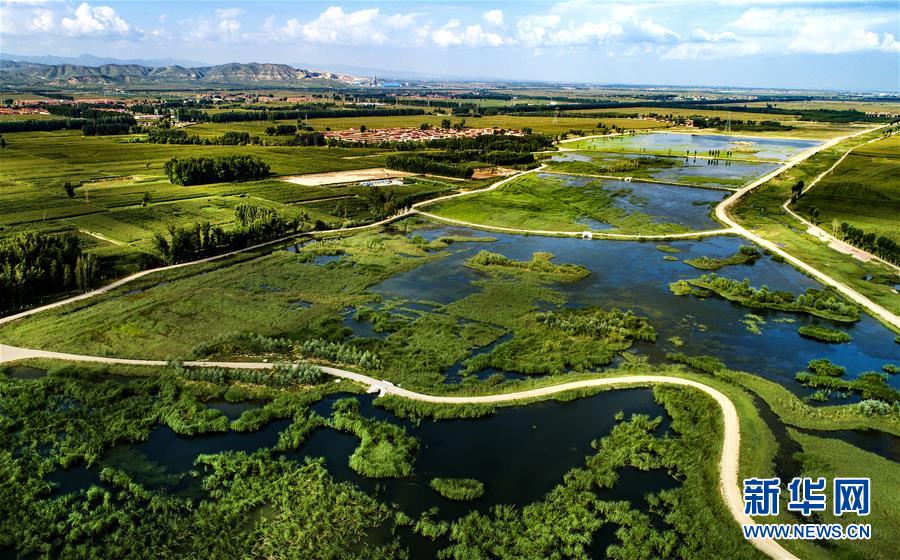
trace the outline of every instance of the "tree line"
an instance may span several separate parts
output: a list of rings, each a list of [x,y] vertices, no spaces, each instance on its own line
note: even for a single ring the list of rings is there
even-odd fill
[[[74,118],[29,119],[10,121],[0,121],[0,133],[11,132],[22,132],[68,130],[83,130],[88,135],[128,134],[137,123],[131,115],[116,114],[96,119]]]
[[[300,132],[292,134],[289,138],[269,139],[263,139],[258,136],[251,136],[246,132],[227,131],[223,135],[212,138],[195,135],[189,135],[185,130],[162,127],[153,127],[147,131],[148,135],[147,139],[148,143],[164,144],[211,145],[254,145],[277,146],[326,146],[327,140],[322,132]]]
[[[233,122],[279,120],[291,120],[309,118],[362,117],[375,116],[400,116],[421,115],[425,114],[425,110],[410,108],[377,108],[355,109],[324,109],[302,110],[251,110],[225,111],[214,113],[206,112],[199,109],[185,108],[180,108],[175,112],[181,121],[224,123]]]
[[[245,155],[232,155],[230,156],[177,158],[172,158],[164,164],[164,171],[171,183],[185,186],[218,182],[224,182],[254,180],[262,179],[270,175],[270,167],[258,157]]]
[[[170,263],[182,262],[216,254],[221,252],[283,237],[295,233],[308,226],[308,217],[303,215],[293,218],[286,218],[273,209],[241,203],[236,206],[234,212],[234,228],[229,230],[203,222],[181,227],[172,226],[168,228],[168,237],[158,233],[154,237],[154,246],[165,262]]]
[[[57,235],[30,232],[0,242],[0,308],[10,309],[36,297],[73,290],[85,290],[91,288],[98,279],[99,269],[96,258],[93,254],[85,254],[81,249],[79,240],[73,232]]]
[[[246,145],[255,143],[258,144],[258,137],[256,143],[248,132],[227,131],[220,136],[212,138],[202,137],[195,135],[189,135],[185,130],[172,128],[160,127],[153,127],[147,131],[149,143],[162,144],[182,144],[205,145]]]
[[[473,166],[456,163],[446,163],[422,154],[397,154],[388,156],[385,164],[387,168],[404,171],[467,179],[472,177],[474,171]]]
[[[900,265],[900,244],[890,238],[883,235],[878,235],[872,232],[865,232],[863,229],[853,226],[846,222],[842,222],[840,226],[840,235],[841,239],[859,248],[867,251],[891,263]]]

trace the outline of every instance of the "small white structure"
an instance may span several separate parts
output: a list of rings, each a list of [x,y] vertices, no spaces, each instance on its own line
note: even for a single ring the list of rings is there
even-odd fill
[[[593,235],[591,231],[585,231],[581,233],[581,238],[584,239],[593,239]]]
[[[382,179],[366,181],[363,181],[359,183],[360,186],[371,187],[377,187],[392,186],[403,185],[403,180],[398,178],[385,178],[387,179]]]

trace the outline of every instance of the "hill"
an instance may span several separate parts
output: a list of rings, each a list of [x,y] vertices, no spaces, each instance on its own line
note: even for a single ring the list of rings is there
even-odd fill
[[[347,75],[301,69],[283,64],[251,63],[231,63],[219,65],[198,67],[169,66],[153,67],[137,64],[105,64],[97,66],[87,66],[75,64],[46,64],[2,59],[0,63],[0,83],[11,85],[107,85],[145,83],[176,83],[243,84],[292,84],[307,80],[334,80],[344,82],[351,82],[356,79]]]

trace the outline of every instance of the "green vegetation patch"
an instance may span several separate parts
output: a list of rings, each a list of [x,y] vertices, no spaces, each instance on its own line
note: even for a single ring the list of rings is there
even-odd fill
[[[413,437],[409,436],[403,428],[389,422],[369,419],[359,415],[359,401],[353,398],[338,400],[333,406],[333,415],[328,421],[328,425],[338,430],[351,433],[360,438],[360,445],[349,458],[349,466],[358,473],[371,478],[401,478],[412,474],[412,464],[418,449],[418,441]]]
[[[557,281],[570,282],[582,279],[591,274],[588,269],[580,265],[566,264],[559,265],[552,262],[554,254],[543,252],[534,252],[531,261],[515,261],[501,254],[483,250],[466,261],[465,265],[471,268],[490,271],[500,270],[505,271],[524,271],[533,273],[543,278]]]
[[[839,540],[829,541],[828,557],[892,557],[900,544],[900,464],[838,439],[829,437],[825,434],[811,434],[789,428],[790,437],[799,443],[802,449],[798,456],[802,469],[801,476],[815,478],[822,477],[828,480],[838,477],[860,477],[862,472],[870,479],[873,490],[870,513],[863,523],[871,523],[873,538],[854,541]],[[820,523],[837,523],[845,526],[849,523],[858,522],[853,516],[835,516],[829,507],[818,514]]]
[[[900,392],[890,387],[887,383],[887,374],[878,372],[865,372],[851,380],[842,379],[846,368],[833,364],[827,359],[811,360],[808,365],[808,371],[796,373],[795,379],[804,386],[820,389],[830,392],[856,393],[867,399],[879,400],[892,404],[900,402]]]
[[[758,259],[761,255],[758,249],[752,246],[741,245],[738,252],[726,258],[720,258],[704,256],[694,259],[685,259],[684,262],[692,267],[703,270],[717,270],[726,266],[751,263]]]
[[[764,238],[777,244],[790,254],[820,270],[826,270],[832,278],[852,288],[895,314],[900,314],[900,301],[894,289],[897,276],[875,261],[862,262],[850,255],[835,251],[826,244],[806,233],[806,226],[785,212],[782,206],[792,195],[792,186],[803,180],[807,185],[820,174],[826,171],[850,148],[882,136],[882,131],[877,131],[846,140],[820,152],[769,181],[761,188],[753,190],[739,200],[731,210],[737,222]],[[878,212],[882,206],[858,203],[853,211]],[[823,213],[822,226],[827,231],[832,231],[832,217]],[[893,221],[885,221],[885,229],[896,229],[896,211],[892,214],[888,211]],[[821,185],[817,185],[806,194],[814,194]],[[866,188],[878,188],[873,184],[868,184]]]
[[[685,281],[685,282],[696,287],[709,291],[729,300],[751,308],[761,308],[804,313],[842,322],[854,322],[859,320],[860,312],[857,306],[847,303],[824,291],[810,288],[803,294],[797,295],[784,291],[770,291],[764,286],[758,289],[751,287],[747,278],[741,281],[720,277],[713,273]]]
[[[633,208],[646,204],[645,200],[635,194],[633,190],[625,186],[605,187],[602,180],[591,180],[582,185],[572,186],[572,177],[538,173],[518,178],[494,190],[438,203],[430,211],[441,216],[466,222],[501,227],[531,230],[576,232],[594,229],[588,224],[595,222],[612,225],[614,229],[602,230],[630,234],[663,234],[688,232],[690,228],[674,223],[665,222]],[[616,204],[621,197],[631,202],[627,211]]]
[[[824,342],[831,343],[845,343],[852,340],[852,336],[846,332],[816,325],[805,325],[798,328],[798,333],[802,336]]]
[[[667,244],[656,244],[656,249],[662,252],[669,253],[679,253],[684,252],[680,249]]]
[[[818,223],[824,229],[857,246],[873,252],[895,263],[900,262],[900,234],[896,225],[896,218],[900,212],[900,135],[894,135],[854,149],[840,164],[813,187],[797,199],[793,206],[795,210]],[[877,242],[880,236],[884,241]]]
[[[433,478],[430,483],[431,488],[444,497],[451,500],[460,501],[473,501],[483,496],[484,492],[484,484],[476,479],[466,478]]]

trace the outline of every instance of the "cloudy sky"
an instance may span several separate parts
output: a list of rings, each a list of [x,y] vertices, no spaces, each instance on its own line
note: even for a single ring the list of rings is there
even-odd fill
[[[752,0],[654,1],[620,3],[611,1],[521,2],[462,1],[454,2],[341,2],[97,1],[87,2],[0,0],[0,52],[17,54],[75,56],[85,53],[116,58],[177,58],[213,63],[253,61],[308,64],[325,70],[335,64],[468,77],[611,83],[717,85],[869,90],[900,90],[900,4],[897,0],[834,2]]]

